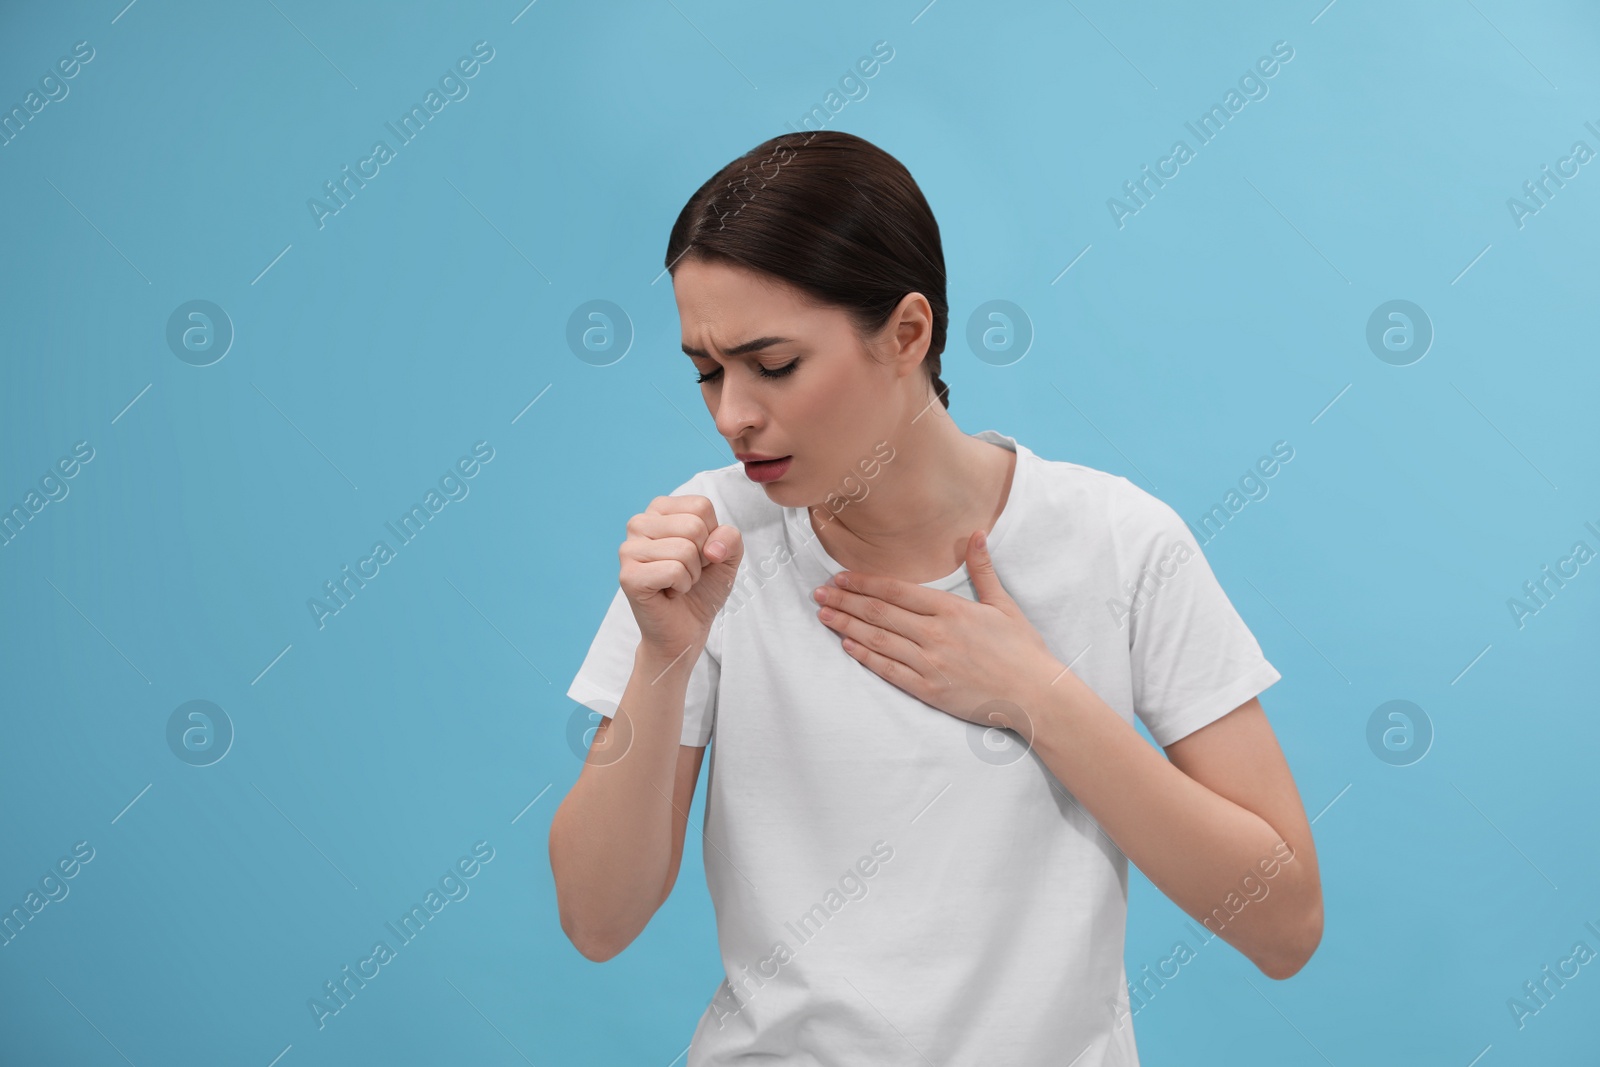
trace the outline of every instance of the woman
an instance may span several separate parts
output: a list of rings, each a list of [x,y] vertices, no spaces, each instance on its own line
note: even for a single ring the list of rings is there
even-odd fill
[[[948,316],[939,229],[919,188],[898,160],[841,131],[777,136],[730,164],[694,193],[673,227],[667,253],[686,351],[716,426],[739,462],[699,473],[628,521],[617,594],[567,695],[604,715],[579,778],[554,817],[549,842],[563,929],[586,958],[606,961],[631,943],[672,890],[703,751],[712,739],[703,854],[726,974],[693,1032],[689,1064],[1138,1064],[1130,1017],[1175,973],[1170,959],[1128,983],[1123,964],[1128,859],[1183,909],[1278,980],[1298,972],[1321,940],[1321,893],[1310,831],[1293,780],[1256,696],[1278,679],[1173,509],[1120,476],[1041,456],[993,429],[969,436],[952,422],[940,369]],[[1140,739],[1136,716],[1167,756]]]

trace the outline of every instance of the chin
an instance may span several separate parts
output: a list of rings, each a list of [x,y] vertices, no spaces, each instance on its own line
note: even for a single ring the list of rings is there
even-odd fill
[[[798,492],[794,486],[788,483],[786,479],[781,479],[777,482],[760,484],[762,489],[773,503],[783,507],[807,507],[809,498],[802,492]]]

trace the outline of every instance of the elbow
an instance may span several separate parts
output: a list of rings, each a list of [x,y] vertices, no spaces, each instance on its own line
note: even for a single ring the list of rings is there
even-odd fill
[[[579,953],[592,962],[605,962],[617,956],[636,940],[648,921],[649,914],[627,926],[618,926],[615,922],[595,923],[595,917],[576,914],[572,908],[559,903],[561,929],[569,941]]]
[[[1324,924],[1322,899],[1319,892],[1305,915],[1294,931],[1277,946],[1280,950],[1271,957],[1254,961],[1263,975],[1277,981],[1287,980],[1300,972],[1313,956],[1322,939]]]
[[[604,931],[595,928],[592,915],[577,906],[574,900],[574,889],[569,879],[564,879],[561,842],[561,812],[559,808],[551,826],[548,842],[551,871],[555,883],[557,908],[561,930],[576,950],[591,962],[605,962],[619,953],[627,944],[617,945]]]
[[[557,905],[560,927],[570,943],[584,958],[597,963],[606,962],[622,952],[632,941],[637,933],[619,933],[614,923],[608,922],[604,916],[597,914],[592,901],[582,901],[583,894],[569,883],[564,886],[557,865],[552,862],[552,872],[555,876]]]
[[[548,846],[560,926],[567,939],[584,958],[597,963],[606,962],[623,952],[639,935],[665,898],[665,893],[659,893],[649,902],[597,889],[594,875],[581,870],[582,857],[572,856],[562,811],[558,810],[552,822]]]
[[[564,911],[561,917],[562,929],[569,941],[580,954],[592,962],[603,963],[615,957],[626,947],[627,942],[619,943],[614,939],[603,936],[587,930]]]

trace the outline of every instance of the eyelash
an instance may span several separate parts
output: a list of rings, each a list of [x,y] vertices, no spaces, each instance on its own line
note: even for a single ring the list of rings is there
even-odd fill
[[[797,359],[782,367],[769,370],[764,365],[756,364],[759,376],[766,378],[782,378],[793,372],[800,360]],[[695,379],[698,384],[703,384],[714,380],[722,374],[720,369],[710,374],[699,374]]]

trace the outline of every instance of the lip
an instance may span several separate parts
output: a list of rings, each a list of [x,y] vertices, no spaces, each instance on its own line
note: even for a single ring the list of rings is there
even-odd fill
[[[776,459],[764,461],[746,461],[743,466],[747,477],[756,482],[761,483],[773,481],[786,474],[792,463],[793,456],[787,456]]]
[[[784,456],[777,456],[758,453],[735,453],[735,459],[742,463],[757,462],[763,462],[781,458],[789,458]]]

